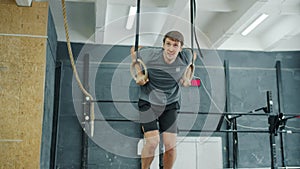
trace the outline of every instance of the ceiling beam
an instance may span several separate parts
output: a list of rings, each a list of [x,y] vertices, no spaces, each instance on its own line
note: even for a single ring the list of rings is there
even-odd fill
[[[272,29],[269,29],[268,32],[264,33],[260,40],[263,47],[265,51],[271,51],[275,49],[277,47],[283,42],[292,38],[300,34],[300,30],[299,28],[300,24],[298,22],[299,18],[297,16],[291,17],[293,16],[287,17],[287,16],[283,18],[285,19],[279,20],[278,20],[275,22],[277,23],[272,25]]]
[[[102,44],[104,41],[105,26],[106,22],[107,8],[108,4],[107,0],[100,0],[102,1],[97,0],[96,2],[95,0],[95,43],[98,44]]]
[[[299,4],[297,5],[282,5],[282,6],[279,12],[280,15],[300,15],[300,9]]]
[[[237,10],[233,8],[233,6],[228,3],[227,0],[201,0],[196,2],[197,8],[197,10],[209,12],[231,12]]]
[[[170,13],[161,29],[162,33],[167,31],[171,28],[179,30],[182,30],[185,34],[185,44],[188,45],[190,44],[191,38],[189,35],[191,35],[190,28],[190,26],[191,25],[187,26],[190,20],[190,1],[175,1],[173,5],[168,7],[171,9],[182,9],[180,12],[176,10],[170,10]],[[197,15],[195,19],[201,20],[201,12],[221,12],[219,13],[227,12],[231,12],[236,10],[233,7],[233,5],[228,4],[227,0],[201,0],[196,2],[196,9]],[[156,45],[161,45],[161,39],[158,38],[155,44]],[[207,40],[202,43],[200,42],[202,46],[200,47],[207,47],[207,43],[203,43],[208,41]],[[197,36],[202,36],[204,35],[198,33]],[[188,23],[183,23],[183,19],[184,20]],[[197,24],[197,21],[195,20],[195,24]],[[200,41],[202,41],[202,38],[200,38]]]
[[[153,7],[160,8],[158,7],[164,8],[168,7],[170,3],[175,3],[173,2],[177,0],[148,0],[146,1],[141,1],[141,8],[146,7]],[[136,6],[137,2],[137,0],[110,0],[109,3],[115,5],[132,6]]]
[[[174,4],[172,4],[169,6],[170,10],[170,12],[166,18],[164,24],[162,25],[161,26],[160,32],[163,33],[165,33],[171,29],[175,30],[176,29],[177,29],[176,23],[177,25],[177,20],[173,18],[175,18],[175,16],[179,17],[177,19],[180,17],[182,17],[184,10],[187,6],[189,3],[186,1],[181,1],[183,0],[178,1],[178,0],[174,2]],[[157,37],[157,39],[154,45],[155,46],[161,46],[162,42],[161,38],[159,37]],[[181,11],[173,10],[170,9],[182,9]]]
[[[16,0],[17,5],[20,6],[24,6],[28,7],[31,6],[32,2],[32,0]]]
[[[244,0],[240,5],[240,10],[232,13],[224,14],[218,16],[210,23],[208,27],[204,29],[207,30],[208,36],[211,42],[212,47],[217,48],[219,47],[235,34],[238,33],[247,26],[261,13],[261,9],[266,5],[267,1],[262,1],[258,0],[251,4],[246,4]],[[250,0],[246,2],[250,3]]]

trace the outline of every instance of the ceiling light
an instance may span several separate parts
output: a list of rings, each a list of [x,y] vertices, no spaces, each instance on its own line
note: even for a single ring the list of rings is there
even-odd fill
[[[128,30],[132,29],[134,22],[137,10],[137,7],[135,6],[131,6],[129,12],[127,21],[126,28]]]
[[[241,33],[244,37],[245,36],[247,35],[254,29],[262,22],[266,19],[269,15],[268,15],[264,13],[262,14],[251,24]]]

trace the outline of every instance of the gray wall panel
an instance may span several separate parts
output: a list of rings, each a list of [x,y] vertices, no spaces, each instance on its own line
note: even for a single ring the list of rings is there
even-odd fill
[[[286,113],[299,113],[297,106],[298,102],[297,97],[300,93],[299,86],[299,77],[300,61],[299,52],[267,52],[233,51],[218,51],[221,63],[226,59],[229,60],[230,68],[230,89],[231,107],[232,111],[247,112],[261,107],[266,106],[266,91],[273,91],[274,111],[278,111],[275,64],[277,60],[282,60],[282,69],[284,109]],[[137,100],[138,88],[131,79],[129,72],[129,51],[130,47],[126,46],[115,46],[87,45],[73,44],[75,58],[83,54],[90,54],[90,74],[95,74],[95,77],[91,76],[90,78],[95,78],[94,86],[95,98],[101,100]],[[81,135],[75,131],[80,129],[79,121],[73,116],[75,116],[72,104],[73,96],[70,88],[72,88],[71,79],[72,73],[68,59],[65,43],[60,42],[58,47],[60,60],[64,63],[63,66],[61,105],[66,105],[60,109],[60,126],[60,141],[58,146],[64,151],[69,150],[79,156],[81,148],[79,142],[74,141],[75,138],[81,139]],[[239,167],[270,167],[270,158],[269,137],[268,133],[239,133]],[[89,168],[139,168],[139,159],[122,157],[118,154],[113,153],[102,147],[95,140],[89,139],[88,150],[89,154],[88,161]],[[183,94],[182,111],[188,111],[198,109],[203,112],[209,111],[211,103],[208,93],[211,93],[211,84],[207,69],[197,60],[196,76],[200,77],[204,86],[197,88],[184,89]],[[125,106],[119,106],[124,109],[119,109],[116,103],[96,103],[97,107],[100,108],[101,114],[96,114],[97,119],[103,116],[108,119],[134,120],[138,119],[138,116],[135,102]],[[298,144],[300,138],[300,134],[284,134],[286,161],[289,166],[300,166],[300,148]],[[238,130],[255,130],[264,131],[268,130],[268,125],[267,116],[243,116],[237,119],[238,126]],[[131,121],[127,122],[114,121],[108,123],[113,130],[123,135],[135,137],[140,137],[139,125]],[[180,115],[179,128],[203,129],[204,124],[209,118],[205,115],[195,115],[191,117],[188,115]],[[225,168],[227,163],[225,142],[226,134],[222,133],[213,133],[213,137],[217,135],[223,137],[223,163]],[[74,157],[72,160],[60,154],[62,166],[73,162],[77,167],[79,157]],[[125,148],[119,140],[112,140],[111,145],[113,150]],[[109,132],[99,126],[100,120],[96,124],[95,132],[104,132],[102,136],[110,136]],[[286,123],[295,129],[300,128],[298,120],[294,119]],[[278,161],[280,166],[279,141],[278,137],[276,137]],[[200,98],[200,105],[191,95],[199,92]],[[118,91],[117,97],[112,97],[112,87],[116,87]],[[210,67],[211,71],[217,72],[223,69],[222,67]],[[201,135],[201,133],[189,133],[190,136]],[[212,53],[209,51],[204,51],[206,57]],[[74,149],[67,147],[67,144],[74,145]],[[69,139],[69,143],[61,140]],[[130,143],[126,146],[136,146]],[[217,84],[221,87],[225,84]],[[222,131],[226,127],[222,125]],[[137,147],[131,147],[133,151]],[[74,118],[68,119],[69,115]],[[192,125],[188,124],[193,120]],[[75,145],[79,146],[75,150]],[[81,65],[79,70],[82,71]],[[80,104],[80,100],[76,104]]]

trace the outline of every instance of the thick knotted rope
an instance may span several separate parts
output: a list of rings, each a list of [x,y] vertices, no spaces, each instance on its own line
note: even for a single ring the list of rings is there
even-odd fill
[[[87,99],[88,100],[92,101],[93,99],[92,95],[85,89],[81,82],[75,65],[72,51],[71,46],[69,35],[68,27],[68,23],[67,19],[66,10],[65,0],[62,0],[62,8],[63,12],[64,24],[65,31],[67,44],[69,55],[70,60],[73,72],[74,75],[78,85],[79,86],[81,91],[83,92]],[[94,109],[94,103],[92,102],[90,102],[90,133],[93,138],[94,132],[94,122],[95,118]]]

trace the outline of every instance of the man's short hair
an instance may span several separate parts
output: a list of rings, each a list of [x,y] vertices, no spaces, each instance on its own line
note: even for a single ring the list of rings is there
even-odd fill
[[[182,47],[184,44],[184,36],[178,31],[171,31],[167,33],[166,33],[163,40],[163,43],[165,43],[166,38],[168,38],[174,41],[179,41],[181,44]]]

